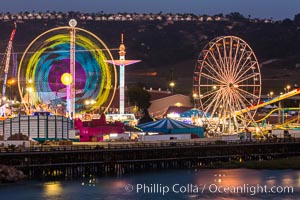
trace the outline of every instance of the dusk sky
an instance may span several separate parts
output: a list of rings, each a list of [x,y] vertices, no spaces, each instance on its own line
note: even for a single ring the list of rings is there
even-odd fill
[[[6,12],[17,13],[23,11],[37,11],[35,12],[43,11],[69,11],[92,12],[98,12],[103,11],[106,13],[129,12],[146,13],[157,13],[161,11],[164,13],[186,13],[205,14],[212,15],[222,13],[227,14],[236,11],[241,13],[245,16],[251,15],[251,18],[271,18],[278,20],[289,18],[293,19],[294,15],[300,12],[300,0],[0,0],[1,4],[0,8],[0,12]]]

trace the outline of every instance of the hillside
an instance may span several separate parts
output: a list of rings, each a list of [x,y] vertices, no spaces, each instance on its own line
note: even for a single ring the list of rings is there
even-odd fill
[[[288,20],[277,22],[266,22],[261,20],[233,19],[217,21],[179,21],[157,20],[119,21],[110,21],[80,20],[78,16],[72,16],[78,19],[78,27],[86,29],[94,33],[102,39],[106,43],[109,48],[115,48],[119,46],[121,33],[125,33],[125,42],[127,49],[127,53],[126,57],[129,59],[141,59],[143,62],[127,68],[126,75],[127,83],[132,84],[136,82],[142,82],[148,87],[159,88],[166,89],[172,76],[176,83],[175,91],[183,93],[191,93],[192,78],[195,62],[199,53],[205,45],[212,39],[218,36],[227,35],[234,35],[242,38],[252,47],[259,61],[262,65],[263,91],[275,90],[279,93],[286,84],[300,85],[300,79],[297,73],[299,71],[300,55],[299,49],[300,41],[300,26],[296,21]],[[44,19],[22,20],[18,20],[18,27],[14,42],[14,51],[19,52],[18,57],[20,59],[22,53],[30,42],[37,36],[45,31],[58,26],[67,25],[70,17],[59,19]],[[13,20],[0,20],[0,50],[2,57],[6,48],[10,32],[13,26]],[[156,76],[149,76],[146,72],[157,72]],[[117,57],[117,51],[113,51],[114,56]],[[265,62],[270,60],[274,62]]]

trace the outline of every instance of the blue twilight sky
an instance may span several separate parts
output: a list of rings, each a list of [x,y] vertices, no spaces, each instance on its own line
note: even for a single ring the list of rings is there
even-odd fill
[[[236,11],[241,13],[245,16],[251,15],[251,18],[269,18],[278,19],[293,18],[295,14],[300,13],[300,0],[0,0],[0,12],[8,12],[15,13],[23,11],[37,11],[35,12],[44,11],[69,11],[92,12],[98,12],[103,11],[106,13],[129,12],[146,13],[157,13],[161,11],[164,13],[186,13],[205,14],[212,15],[220,13],[228,14],[228,13]]]

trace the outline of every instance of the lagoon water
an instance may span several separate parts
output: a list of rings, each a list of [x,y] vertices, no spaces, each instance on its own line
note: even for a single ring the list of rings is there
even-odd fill
[[[97,177],[92,175],[70,180],[28,180],[11,184],[4,184],[0,185],[0,199],[7,200],[79,200],[83,199],[94,200],[136,200],[140,199],[145,200],[158,200],[162,199],[171,200],[218,199],[222,200],[237,199],[241,200],[248,199],[300,199],[300,170],[261,170],[239,169],[201,169],[199,170],[163,170],[159,171],[143,172],[118,176],[102,177]]]

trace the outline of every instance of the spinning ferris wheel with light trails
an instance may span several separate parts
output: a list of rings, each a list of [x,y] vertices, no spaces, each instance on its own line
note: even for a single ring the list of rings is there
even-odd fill
[[[246,128],[252,120],[257,110],[244,109],[258,104],[260,100],[261,90],[261,75],[259,65],[256,57],[250,46],[243,40],[234,36],[222,36],[214,39],[209,42],[200,53],[195,67],[193,81],[193,96],[195,101],[196,107],[204,111],[205,122],[211,132],[215,133],[217,132],[230,134],[238,132],[242,128]]]
[[[106,60],[114,60],[110,51],[103,41],[91,32],[81,28],[77,28],[75,19],[69,21],[76,24],[68,26],[57,27],[46,31],[35,38],[26,49],[20,61],[18,73],[18,84],[19,92],[23,102],[27,102],[27,105],[47,105],[55,107],[63,107],[72,115],[90,112],[101,107],[105,113],[109,108],[115,94],[117,81],[115,65],[107,63]],[[91,105],[86,105],[87,100],[94,103]],[[27,91],[27,98],[23,95]],[[73,106],[69,106],[71,101]]]

